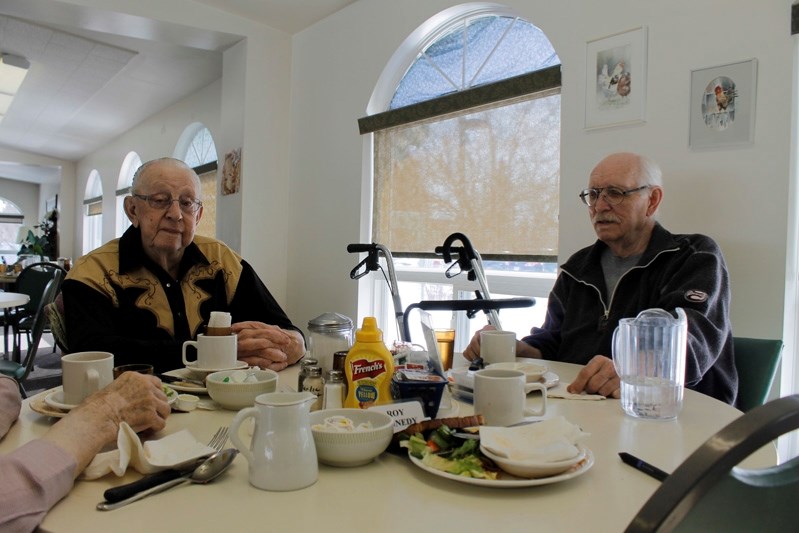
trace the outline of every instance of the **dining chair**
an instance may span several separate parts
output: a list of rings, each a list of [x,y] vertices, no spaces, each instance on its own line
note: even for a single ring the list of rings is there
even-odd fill
[[[54,278],[55,273],[60,271],[62,280],[67,272],[57,264],[48,262],[40,262],[31,264],[24,268],[18,276],[15,292],[26,294],[31,298],[28,304],[15,309],[9,318],[13,333],[15,346],[13,352],[17,354],[21,343],[21,336],[24,331],[29,343],[31,342],[31,333],[34,317],[39,307],[39,303],[47,283]]]
[[[62,355],[69,353],[66,338],[66,330],[64,316],[63,293],[59,291],[54,301],[45,306],[45,310],[50,328],[55,344],[61,351]]]
[[[17,381],[22,398],[28,397],[24,388],[24,383],[33,369],[38,348],[47,320],[43,307],[54,301],[64,275],[62,271],[55,271],[52,278],[47,284],[39,300],[39,305],[34,316],[31,329],[31,340],[28,345],[26,357],[22,362],[0,360],[0,373],[11,377]]]
[[[799,394],[777,399],[752,409],[723,428],[697,449],[669,475],[641,508],[626,530],[630,533],[641,533],[675,531],[794,531],[799,521],[799,508],[796,504],[799,493],[799,457],[795,457],[779,465],[761,469],[749,469],[738,467],[739,463],[763,446],[768,445],[781,436],[799,428]]]
[[[777,371],[783,347],[782,341],[778,339],[762,339],[739,337],[733,337],[735,364],[739,381],[739,388],[736,403],[737,408],[745,412],[766,402]]]

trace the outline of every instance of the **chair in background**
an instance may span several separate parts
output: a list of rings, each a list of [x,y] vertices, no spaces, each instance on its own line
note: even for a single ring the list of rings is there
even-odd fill
[[[799,520],[799,456],[779,465],[761,469],[745,469],[737,466],[745,458],[782,435],[799,428],[799,394],[780,398],[754,408],[729,424],[711,437],[670,474],[642,507],[627,528],[627,532],[641,533],[673,531],[725,532],[742,531],[795,531]]]
[[[29,264],[18,275],[15,292],[26,294],[30,297],[29,303],[16,309],[8,318],[14,333],[14,353],[17,354],[21,343],[21,336],[24,331],[29,344],[31,340],[31,331],[34,317],[39,307],[39,303],[46,285],[54,276],[57,271],[61,273],[61,279],[66,276],[66,271],[56,264],[47,262]]]
[[[24,382],[34,368],[35,359],[39,344],[44,331],[47,319],[44,309],[46,305],[54,301],[64,275],[62,271],[54,271],[52,279],[47,284],[42,293],[38,298],[39,304],[33,319],[31,331],[31,338],[24,361],[19,362],[0,360],[0,373],[14,378],[18,383],[23,398],[27,397],[24,387]]]
[[[66,339],[66,330],[64,317],[63,294],[59,292],[54,301],[45,306],[45,311],[53,338],[56,345],[61,351],[62,355],[68,353],[68,349]]]
[[[735,363],[739,380],[739,388],[736,403],[737,408],[745,412],[766,402],[774,379],[782,352],[783,345],[782,340],[733,337]]]

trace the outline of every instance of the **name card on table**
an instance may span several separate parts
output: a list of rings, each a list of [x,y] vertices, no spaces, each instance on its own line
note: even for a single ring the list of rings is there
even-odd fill
[[[415,423],[429,419],[425,416],[421,402],[416,401],[407,401],[388,404],[384,404],[371,407],[368,409],[382,412],[391,416],[394,420],[394,432],[396,433]]]

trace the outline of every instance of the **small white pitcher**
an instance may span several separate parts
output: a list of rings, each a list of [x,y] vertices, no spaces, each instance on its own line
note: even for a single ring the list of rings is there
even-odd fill
[[[259,395],[255,400],[255,406],[241,410],[234,418],[230,428],[231,440],[249,463],[249,483],[259,489],[274,491],[288,491],[300,489],[312,485],[318,479],[318,465],[315,445],[310,426],[310,409],[317,396],[309,392],[291,393],[274,392]],[[247,418],[255,418],[255,425],[252,440],[249,448],[239,439],[239,428]]]

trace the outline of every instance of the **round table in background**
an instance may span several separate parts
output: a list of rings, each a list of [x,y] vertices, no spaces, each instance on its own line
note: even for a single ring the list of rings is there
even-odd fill
[[[30,300],[29,295],[20,293],[8,292],[0,292],[0,306],[6,314],[11,309],[27,304]],[[7,341],[9,326],[9,322],[4,319],[4,356],[8,359],[8,345]],[[19,348],[14,341],[12,351],[15,361],[19,362],[18,351]]]

